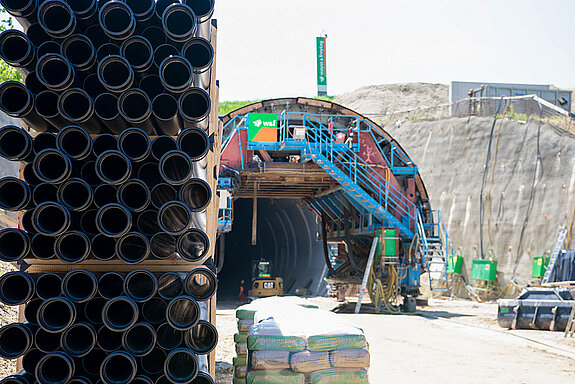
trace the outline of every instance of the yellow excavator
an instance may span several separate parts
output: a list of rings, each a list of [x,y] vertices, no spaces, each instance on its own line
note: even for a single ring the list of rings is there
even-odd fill
[[[283,296],[284,290],[283,279],[280,277],[274,277],[272,270],[272,265],[271,261],[263,260],[252,260],[252,287],[248,294],[250,301],[257,298],[273,296]]]

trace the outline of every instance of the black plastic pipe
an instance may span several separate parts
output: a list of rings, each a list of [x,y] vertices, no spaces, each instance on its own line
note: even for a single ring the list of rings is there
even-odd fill
[[[178,134],[181,124],[178,112],[178,101],[170,94],[163,93],[156,96],[152,102],[152,112],[156,125],[163,135],[174,136]]]
[[[110,299],[115,297],[122,296],[124,293],[123,287],[124,277],[120,274],[116,272],[108,272],[100,276],[98,287],[99,293],[102,297],[106,299]]]
[[[147,210],[140,213],[137,217],[136,222],[136,226],[139,232],[149,237],[150,237],[162,231],[157,222],[157,210]]]
[[[30,208],[32,199],[32,193],[27,183],[15,177],[5,177],[0,179],[0,208],[9,211],[18,211]]]
[[[36,95],[43,91],[47,89],[44,84],[41,83],[38,78],[35,70],[26,75],[26,78],[24,79],[24,83],[27,88],[35,95]]]
[[[158,223],[162,230],[167,233],[173,235],[179,235],[184,233],[192,226],[192,215],[188,206],[180,201],[173,201],[165,204],[161,207],[158,213]]]
[[[132,380],[132,384],[154,384],[154,383],[151,378],[142,375],[138,375]]]
[[[159,348],[154,348],[150,353],[145,356],[141,358],[141,367],[143,371],[149,375],[155,376],[158,375],[163,374],[163,363],[166,357],[166,352]]]
[[[108,92],[108,91],[100,81],[97,73],[92,73],[85,78],[83,82],[83,88],[93,99],[97,98],[100,94]]]
[[[36,279],[36,294],[40,299],[46,300],[51,298],[58,297],[62,295],[62,278],[57,273],[46,272],[39,275]]]
[[[136,28],[136,20],[133,11],[126,3],[119,1],[111,1],[104,4],[99,11],[99,21],[104,33],[114,40],[123,40],[129,38],[134,32]]]
[[[109,36],[105,33],[103,29],[99,23],[95,23],[86,28],[84,34],[90,38],[95,47],[99,47],[110,42]]]
[[[60,114],[58,108],[59,94],[50,90],[44,90],[36,95],[35,102],[35,110],[37,114],[57,130],[59,130],[71,124]]]
[[[100,179],[97,175],[95,169],[95,160],[85,161],[81,166],[80,171],[80,178],[93,187],[93,188],[101,183]]]
[[[119,151],[113,150],[109,150],[99,155],[96,161],[96,173],[104,183],[115,185],[121,184],[130,178],[132,171],[132,166],[128,157]]]
[[[149,71],[154,62],[154,52],[151,44],[145,37],[137,35],[139,36],[133,36],[123,41],[123,42],[120,48],[121,55],[129,62],[135,72],[141,73]]]
[[[37,349],[30,349],[27,353],[22,356],[21,364],[23,369],[27,372],[35,372],[37,366],[40,360],[45,354]]]
[[[27,372],[20,371],[15,375],[11,375],[4,378],[0,381],[0,383],[5,384],[34,384],[34,375],[32,375]]]
[[[197,376],[198,370],[198,362],[197,357],[190,349],[179,348],[169,353],[164,363],[164,372],[167,379],[176,384],[190,383]]]
[[[110,55],[103,58],[98,64],[98,77],[103,86],[110,92],[118,93],[122,93],[130,89],[134,81],[134,72],[128,61],[124,57],[117,55]]]
[[[185,342],[188,348],[192,350],[197,354],[203,355],[208,354],[216,347],[218,340],[218,333],[216,327],[209,322],[204,320],[201,320],[186,333]]]
[[[44,384],[67,384],[74,375],[75,369],[75,364],[73,359],[68,355],[62,352],[52,352],[42,357],[38,363],[36,369],[36,378],[39,383]]]
[[[24,304],[34,296],[35,287],[34,280],[27,273],[16,271],[11,271],[0,276],[0,300],[3,304],[12,306]]]
[[[144,130],[148,135],[156,135],[155,127],[151,119],[152,113],[152,108],[151,101],[147,95],[140,89],[131,89],[124,92],[119,96],[118,103],[118,108],[121,115],[127,122]]]
[[[56,92],[61,92],[71,87],[74,83],[76,76],[73,66],[65,57],[59,54],[51,53],[39,58],[36,67],[36,75],[41,83],[47,88]]]
[[[172,137],[168,136],[159,136],[153,140],[151,148],[151,153],[154,159],[158,161],[168,152],[178,149],[176,142]],[[1,137],[0,139],[0,146],[1,144]],[[1,130],[0,133],[1,136]]]
[[[197,29],[197,36],[201,36],[203,38],[210,39],[211,33],[211,24],[210,20],[214,12],[215,0],[184,0],[183,3],[189,6],[195,13],[198,26]]]
[[[112,331],[105,326],[103,326],[98,329],[97,336],[97,341],[98,347],[102,350],[107,353],[113,352],[118,350],[121,348],[122,332]],[[98,366],[98,373],[100,368],[101,362]]]
[[[154,257],[158,259],[168,259],[174,256],[176,251],[176,241],[174,237],[166,233],[157,233],[151,238],[150,242],[150,246],[151,252]]]
[[[183,130],[178,136],[177,141],[178,149],[186,153],[190,157],[192,161],[198,161],[204,159],[209,150],[209,140],[208,136],[204,130],[197,128],[191,127]]]
[[[206,209],[209,204],[211,200],[211,190],[209,185],[204,180],[200,179],[191,179],[190,181],[183,185],[179,192],[179,199],[189,206],[192,212],[200,212]]]
[[[29,236],[34,236],[36,233],[36,231],[32,224],[32,216],[33,210],[28,210],[23,213],[23,214],[21,218],[21,228],[26,232],[27,232]]]
[[[107,204],[98,211],[96,218],[96,225],[101,234],[111,237],[119,237],[123,236],[129,232],[132,226],[132,217],[129,211],[121,205],[117,204]]]
[[[30,251],[30,240],[27,233],[20,229],[14,228],[5,228],[0,231],[0,260],[6,262],[14,262],[27,257]]]
[[[56,351],[60,348],[61,334],[57,333],[48,332],[40,328],[38,328],[35,333],[34,339],[36,348],[44,353],[48,353]]]
[[[189,61],[183,57],[178,55],[174,56],[170,56],[162,61],[159,67],[159,74],[162,84],[169,92],[176,93],[181,93],[189,89],[192,85],[194,76],[193,75],[193,69]]]
[[[70,5],[73,10],[76,17],[80,24],[89,25],[93,23],[99,23],[96,17],[98,9],[97,4],[97,0],[85,0],[79,1],[69,1]]]
[[[22,173],[24,181],[26,181],[30,187],[33,187],[38,185],[42,183],[41,180],[39,180],[34,172],[33,165],[33,163],[29,163],[24,166]]]
[[[0,357],[7,359],[15,359],[25,354],[33,345],[33,335],[29,328],[23,324],[18,323],[14,323],[3,326],[0,330]]]
[[[48,236],[40,234],[36,234],[31,240],[31,252],[34,257],[38,259],[45,260],[49,260],[55,258],[55,253],[54,246],[56,238],[52,236]],[[32,210],[28,212],[33,212]]]
[[[33,22],[26,30],[26,34],[32,42],[34,46],[38,47],[44,42],[52,38],[46,33],[42,27],[38,22]],[[36,2],[38,0],[28,0]],[[20,0],[15,0],[18,1]]]
[[[82,367],[85,373],[90,376],[99,376],[99,371],[101,364],[107,355],[106,352],[101,349],[97,349],[95,348],[81,361]]]
[[[158,75],[153,74],[145,76],[141,79],[138,86],[141,90],[145,92],[151,100],[164,91],[164,89],[160,79]]]
[[[97,294],[98,288],[98,279],[92,272],[81,269],[77,269],[69,272],[65,275],[62,281],[62,290],[64,295],[72,301],[76,303],[84,303],[92,299]]]
[[[180,296],[183,292],[184,287],[184,283],[182,279],[178,273],[172,272],[167,272],[158,277],[158,294],[163,298],[169,300],[173,299],[178,296]]]
[[[124,280],[124,292],[136,302],[144,302],[150,299],[156,294],[158,287],[157,279],[154,274],[147,270],[142,269],[138,269],[129,273]]]
[[[36,59],[35,50],[33,43],[23,32],[14,29],[10,29],[0,33],[0,58],[8,64],[22,72],[25,75],[35,70]]]
[[[60,54],[61,52],[61,44],[57,42],[52,40],[50,40],[43,42],[39,47],[38,45],[36,55],[38,59],[46,54],[53,53]]]
[[[72,65],[77,72],[82,73],[86,73],[93,70],[96,64],[96,50],[91,40],[86,35],[76,34],[65,39],[61,46],[61,53]]]
[[[98,48],[96,55],[98,62],[110,55],[120,55],[120,47],[117,45],[113,43],[105,43]]]
[[[60,260],[66,263],[77,263],[85,260],[90,256],[91,246],[90,240],[84,233],[77,231],[66,231],[57,238],[54,246],[55,248],[56,257]]]
[[[205,233],[202,230],[194,228],[179,236],[176,245],[176,249],[180,257],[185,260],[192,262],[198,262],[203,260],[206,256],[209,249],[209,239]]]
[[[165,315],[167,307],[166,301],[161,298],[154,297],[143,303],[141,310],[143,319],[150,324],[157,325],[165,322]]]
[[[120,296],[109,300],[104,307],[102,312],[102,316],[104,324],[110,331],[119,332],[124,331],[132,327],[137,321],[139,314],[138,306],[130,297]]]
[[[211,104],[209,94],[201,88],[194,87],[188,90],[181,95],[179,99],[179,112],[185,126],[195,126],[204,130],[207,130],[208,126],[208,117],[210,112]]]
[[[196,377],[193,382],[193,384],[215,384],[215,382],[214,380],[208,373],[200,371]]]
[[[78,88],[71,88],[71,89],[64,91],[60,96],[58,104],[59,111],[63,117],[73,124],[81,125],[85,130],[92,134],[97,134],[103,131],[104,127],[95,114],[94,102],[87,92]]]
[[[82,179],[78,178],[71,178],[61,184],[58,189],[58,201],[67,208],[72,211],[80,212],[86,210],[91,206],[93,199],[93,193],[92,189],[88,183]]]
[[[94,202],[97,207],[100,208],[108,204],[116,203],[118,202],[117,197],[117,188],[113,185],[105,184],[101,184],[95,188],[94,193]]]
[[[194,36],[197,26],[196,15],[190,7],[184,4],[176,3],[168,6],[162,14],[162,26],[168,38],[173,41],[179,43],[184,43]]]
[[[38,325],[44,330],[51,333],[58,333],[64,330],[73,324],[76,318],[76,307],[71,301],[63,297],[57,297],[46,300],[42,303],[38,311]]]
[[[196,300],[192,296],[180,295],[169,302],[166,312],[166,317],[169,324],[174,328],[178,330],[185,331],[191,329],[194,325],[198,323],[200,314],[200,308]]]
[[[33,152],[37,155],[42,151],[46,149],[57,149],[56,142],[56,136],[52,133],[48,132],[44,132],[37,135],[36,136],[33,141]]]
[[[91,241],[91,248],[93,256],[98,260],[104,261],[114,259],[116,256],[116,239],[105,235],[100,233],[93,237]]]
[[[72,169],[72,165],[70,159],[64,154],[62,152],[55,149],[45,149],[38,153],[33,163],[34,171],[36,175],[42,182],[56,184],[62,183],[65,180],[71,175]]]
[[[92,154],[92,148],[93,144],[92,139],[88,132],[81,127],[71,125],[73,126],[68,126],[60,130],[56,137],[56,147],[72,160],[83,160]]]
[[[95,111],[96,115],[109,130],[115,134],[119,134],[128,127],[128,124],[119,113],[118,104],[118,98],[111,93],[101,93],[95,98],[94,103]]]
[[[116,137],[110,134],[99,134],[93,141],[93,154],[98,157],[103,153],[107,151],[114,150],[118,150],[117,140]]]
[[[122,184],[118,189],[117,194],[118,201],[132,212],[143,212],[150,203],[150,191],[143,181],[136,179],[132,179]]]
[[[210,86],[210,81],[211,69],[214,57],[214,49],[210,42],[204,38],[198,37],[187,42],[182,49],[182,54],[190,63],[193,68],[194,76],[194,82],[195,86],[208,90]]]
[[[37,316],[38,310],[43,300],[39,298],[37,298],[29,301],[25,304],[24,309],[24,318],[26,322],[33,325],[37,325]],[[36,335],[35,338],[36,340]]]
[[[118,138],[118,148],[133,162],[139,162],[147,159],[151,152],[151,142],[149,136],[144,130],[137,128],[128,128],[122,132]]]
[[[184,332],[180,330],[173,328],[170,324],[166,322],[157,327],[157,345],[164,350],[169,351],[174,349],[178,347],[183,343],[184,337]]]
[[[34,108],[34,96],[22,83],[15,81],[6,81],[0,85],[0,110],[9,116],[20,119],[29,126],[34,128],[35,131],[40,132],[48,131],[53,129],[50,124],[40,117],[36,112]]]
[[[102,316],[102,312],[103,308],[107,301],[107,300],[101,297],[95,297],[84,304],[84,310],[83,310],[86,321],[91,324],[96,325],[102,325],[103,323]]]
[[[98,232],[95,222],[96,219],[97,209],[90,209],[83,212],[80,219],[80,227],[83,233],[87,234],[89,236],[97,236]]]
[[[150,26],[143,30],[142,35],[144,37],[149,41],[154,49],[161,45],[166,43],[167,39],[163,29],[157,26]]]
[[[161,176],[168,184],[175,185],[181,185],[187,182],[193,175],[192,161],[188,155],[182,151],[169,151],[160,159],[159,166],[159,171]]]
[[[38,21],[46,33],[53,38],[58,39],[64,39],[73,34],[76,28],[77,21],[74,13],[71,7],[66,2],[59,0],[44,1],[38,8]]]
[[[46,202],[37,206],[34,210],[32,220],[33,225],[38,233],[50,236],[58,236],[67,231],[71,223],[71,219],[69,211],[63,205],[53,202]]]
[[[158,168],[158,164],[155,162],[144,162],[140,167],[138,171],[138,179],[142,180],[147,186],[151,187],[158,184],[164,182],[161,176]]]
[[[32,198],[34,205],[39,205],[45,202],[58,202],[58,185],[54,184],[42,183],[35,187],[32,193]]]
[[[62,335],[61,342],[62,349],[71,356],[78,358],[85,356],[92,351],[96,344],[96,332],[90,324],[86,323],[77,323],[66,329]]]
[[[164,60],[171,56],[176,56],[180,54],[179,50],[174,45],[170,44],[163,44],[159,46],[154,50],[154,63],[157,68],[159,68]]]
[[[184,289],[187,295],[194,297],[196,300],[201,301],[207,300],[213,296],[217,288],[217,277],[212,271],[206,268],[197,268],[189,273],[186,277],[184,283]]]
[[[30,27],[31,23],[37,20],[36,16],[38,4],[38,0],[1,0],[0,3],[5,10],[12,16],[15,17],[25,30]]]
[[[155,6],[156,4],[154,0],[125,0],[132,10],[137,21],[140,23],[147,21],[153,17],[155,13]]]
[[[119,259],[128,264],[136,264],[142,262],[147,259],[150,253],[150,247],[149,240],[143,234],[136,232],[130,232],[119,239],[116,245],[116,253]]]
[[[162,19],[162,16],[167,7],[171,5],[171,4],[180,3],[180,1],[178,0],[157,0],[156,3],[156,7],[155,12],[158,19]]]
[[[7,125],[0,128],[0,156],[10,161],[19,161],[28,162],[33,160],[33,141],[31,136],[26,131],[19,127],[14,125]]]
[[[124,333],[122,339],[122,346],[127,352],[136,357],[140,357],[144,356],[152,351],[156,343],[156,333],[153,327],[149,323],[141,322],[136,324]]]

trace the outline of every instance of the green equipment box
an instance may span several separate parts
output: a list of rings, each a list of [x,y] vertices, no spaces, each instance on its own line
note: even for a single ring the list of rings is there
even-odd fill
[[[486,281],[495,282],[496,280],[497,266],[497,261],[491,260],[476,259],[472,261],[471,276],[471,280],[482,280]]]
[[[448,266],[447,273],[454,273],[461,274],[463,262],[463,257],[459,255],[448,256]]]
[[[544,277],[545,272],[549,263],[549,257],[544,256],[540,256],[538,257],[534,257],[533,262],[532,273],[532,277],[535,278],[540,278]]]
[[[398,242],[399,242],[397,229],[376,229],[375,234],[379,240],[377,244],[376,255],[391,256],[396,256],[398,251]]]

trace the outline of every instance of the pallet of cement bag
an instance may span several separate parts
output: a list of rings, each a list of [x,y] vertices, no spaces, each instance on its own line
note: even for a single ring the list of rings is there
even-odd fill
[[[370,356],[369,352],[367,348],[358,348],[354,349],[344,349],[334,350],[329,352],[329,360],[331,367],[336,368],[368,368],[370,365]]]
[[[308,373],[315,371],[321,370],[325,370],[331,368],[330,361],[330,356],[328,351],[311,351],[308,350],[292,353],[290,357],[290,366],[291,370],[295,372]]]
[[[305,375],[301,373],[296,373],[289,370],[279,371],[254,371],[250,370],[247,374],[246,381],[247,384],[305,384],[306,380]]]
[[[248,304],[240,306],[236,310],[236,318],[241,319],[253,319],[255,314],[259,309],[277,307],[283,308],[281,307],[297,306],[316,309],[319,307],[312,302],[304,298],[295,296],[285,296],[281,297],[276,296],[272,297],[268,297],[255,300]]]
[[[367,371],[363,369],[336,369],[332,368],[327,370],[313,372],[308,374],[307,379],[307,384],[367,384],[369,383]]]
[[[282,350],[255,350],[250,353],[250,368],[253,370],[275,370],[290,369],[290,352]]]

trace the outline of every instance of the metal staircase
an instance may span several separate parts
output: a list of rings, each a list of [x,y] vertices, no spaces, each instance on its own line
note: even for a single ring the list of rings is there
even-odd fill
[[[417,233],[419,237],[419,241],[420,251],[429,276],[430,289],[433,291],[449,291],[448,266],[449,257],[453,255],[453,246],[447,232],[441,211],[439,210],[431,210],[431,224],[425,225],[418,211],[418,224]]]
[[[558,256],[568,233],[568,228],[564,225],[559,226],[557,236],[555,241],[553,250],[547,267],[543,278],[541,283],[544,284],[548,282]]]

